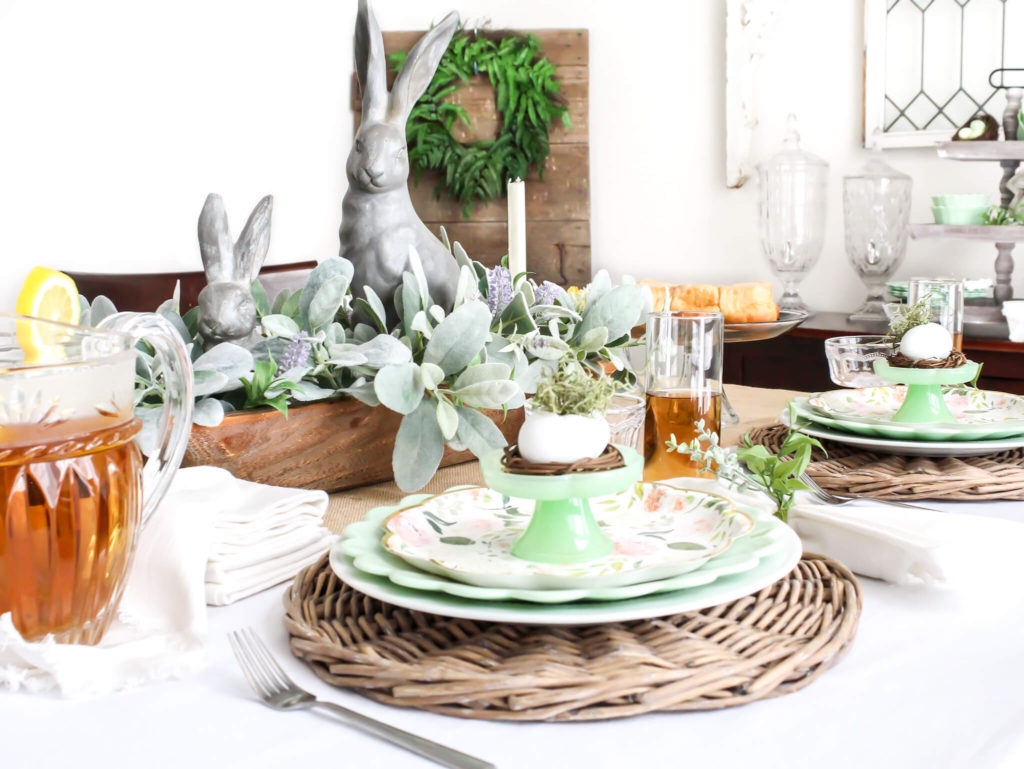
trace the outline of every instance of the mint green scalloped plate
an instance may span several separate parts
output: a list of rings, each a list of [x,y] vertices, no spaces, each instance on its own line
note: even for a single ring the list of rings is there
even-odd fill
[[[1024,420],[975,424],[885,422],[860,416],[838,416],[833,413],[826,414],[811,404],[810,400],[821,395],[816,393],[809,398],[801,396],[790,402],[798,416],[821,425],[847,432],[872,437],[911,441],[978,441],[1010,438],[1024,434]]]
[[[336,573],[356,588],[373,596],[396,604],[392,596],[379,595],[382,579],[394,586],[411,590],[422,595],[446,595],[476,603],[515,602],[560,605],[584,601],[613,602],[706,587],[721,579],[758,571],[763,561],[772,561],[775,574],[783,562],[790,564],[786,571],[799,560],[801,550],[799,539],[789,527],[763,509],[737,503],[737,508],[751,516],[755,525],[751,533],[733,543],[728,550],[697,569],[677,576],[624,586],[565,589],[533,589],[488,587],[467,584],[419,570],[386,550],[381,543],[384,520],[399,510],[418,504],[432,495],[407,496],[398,505],[375,508],[368,512],[366,520],[349,525],[331,552],[331,563]],[[447,613],[435,607],[421,610]]]

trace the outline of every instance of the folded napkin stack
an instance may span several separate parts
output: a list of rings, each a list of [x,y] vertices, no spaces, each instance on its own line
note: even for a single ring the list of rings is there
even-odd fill
[[[322,524],[328,501],[325,492],[273,487],[235,479],[226,471],[213,468],[188,468],[180,473],[191,473],[195,470],[206,472],[218,487],[225,486],[231,491],[219,499],[214,519],[211,545],[206,570],[206,602],[211,605],[226,605],[289,579],[302,568],[316,560],[328,547],[334,536]]]
[[[239,480],[225,470],[209,467],[180,469],[161,505],[142,530],[116,619],[97,646],[63,645],[47,640],[32,642],[23,640],[7,614],[0,617],[0,685],[36,691],[56,688],[69,697],[90,697],[160,679],[185,676],[203,665],[207,627],[206,604],[226,604],[285,581],[324,552],[334,537],[321,524],[327,505],[326,493],[271,487]]]

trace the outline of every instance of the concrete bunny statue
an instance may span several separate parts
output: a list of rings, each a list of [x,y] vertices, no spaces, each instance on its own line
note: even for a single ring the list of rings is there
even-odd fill
[[[412,108],[428,86],[459,21],[454,11],[424,35],[412,49],[389,94],[386,84],[386,61],[382,35],[367,0],[359,0],[354,45],[357,75],[362,93],[362,120],[345,167],[349,185],[343,201],[340,254],[354,265],[353,295],[363,296],[362,286],[370,286],[385,305],[390,326],[397,320],[393,296],[402,281],[402,272],[408,270],[410,247],[415,248],[422,262],[432,299],[447,310],[452,306],[458,278],[458,266],[451,254],[420,220],[413,207],[407,187],[409,170],[405,126]]]
[[[211,193],[206,200],[198,221],[198,233],[200,248],[207,283],[198,296],[198,327],[207,348],[223,341],[247,346],[256,341],[254,332],[258,321],[255,305],[251,293],[251,286],[259,273],[269,248],[271,215],[273,200],[271,196],[264,197],[253,210],[237,241],[232,243],[223,201],[219,195]]]

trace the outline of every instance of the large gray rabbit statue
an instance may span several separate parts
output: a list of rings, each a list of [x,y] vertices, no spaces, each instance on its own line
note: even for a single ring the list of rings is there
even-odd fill
[[[249,347],[256,339],[257,314],[251,291],[251,284],[256,280],[267,254],[270,238],[270,226],[273,200],[271,196],[264,197],[253,210],[237,241],[232,243],[224,203],[219,195],[211,193],[207,198],[199,218],[198,233],[200,248],[207,283],[198,296],[198,326],[206,348],[222,342],[231,342]]]
[[[458,266],[452,255],[416,214],[406,185],[409,172],[405,126],[412,108],[428,86],[456,28],[459,16],[452,11],[413,46],[389,94],[386,83],[386,61],[382,35],[367,0],[359,0],[354,47],[357,74],[362,94],[362,120],[345,167],[349,184],[344,200],[340,234],[341,256],[353,262],[353,294],[360,297],[363,285],[371,287],[384,303],[390,325],[397,320],[393,296],[402,281],[402,272],[408,270],[410,248],[415,248],[422,262],[433,301],[450,310],[458,281]]]

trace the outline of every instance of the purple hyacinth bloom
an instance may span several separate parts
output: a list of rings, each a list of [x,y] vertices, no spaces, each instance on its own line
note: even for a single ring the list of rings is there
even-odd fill
[[[550,281],[545,281],[534,289],[535,300],[534,305],[552,305],[556,304],[556,300],[559,295],[559,287]]]
[[[499,266],[486,270],[487,284],[487,304],[494,317],[500,312],[511,302],[513,290],[511,274],[507,268]]]
[[[293,339],[287,346],[284,351],[278,364],[276,375],[278,376],[291,369],[296,368],[303,368],[308,366],[310,361],[311,345],[309,342],[299,339]]]

